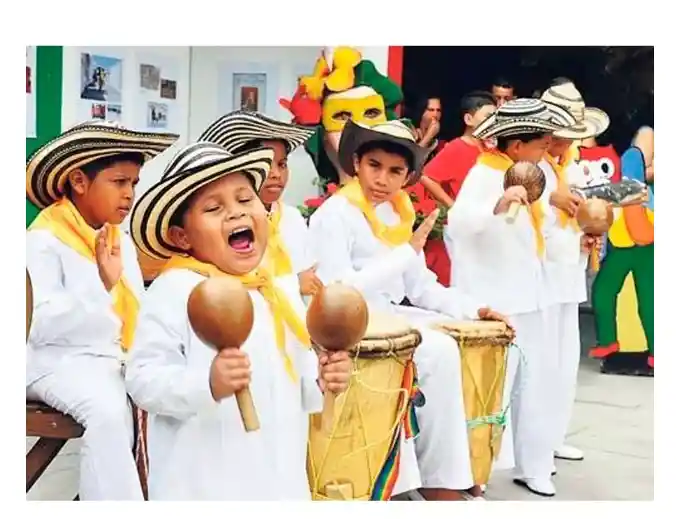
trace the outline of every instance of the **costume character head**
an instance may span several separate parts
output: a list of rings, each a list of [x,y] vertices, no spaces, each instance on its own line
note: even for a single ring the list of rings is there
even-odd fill
[[[331,65],[323,52],[316,64],[312,75],[300,78],[297,89],[291,100],[281,99],[279,103],[293,114],[293,123],[315,128],[315,133],[305,144],[305,148],[316,166],[319,176],[327,182],[342,182],[349,178],[342,172],[338,159],[338,145],[343,128],[348,120],[370,127],[396,119],[395,107],[403,101],[403,93],[399,86],[387,77],[379,73],[372,61],[363,60],[358,50],[348,47],[337,47],[334,51]]]

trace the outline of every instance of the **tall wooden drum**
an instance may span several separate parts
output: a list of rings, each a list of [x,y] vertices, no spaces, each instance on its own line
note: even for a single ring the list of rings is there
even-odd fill
[[[488,481],[494,461],[499,455],[504,427],[503,405],[503,397],[507,366],[508,350],[514,338],[514,333],[504,322],[490,321],[466,321],[462,322],[445,322],[437,324],[435,328],[451,336],[457,341],[461,354],[463,392],[468,429],[473,474],[475,485],[484,485]]]
[[[320,413],[311,417],[308,459],[308,474],[313,500],[389,500],[399,468],[399,452],[401,435],[410,433],[410,427],[416,428],[411,399],[416,391],[413,355],[421,340],[420,333],[395,316],[370,313],[368,329],[363,339],[349,350],[354,366],[348,389],[336,398],[332,431],[322,429]]]

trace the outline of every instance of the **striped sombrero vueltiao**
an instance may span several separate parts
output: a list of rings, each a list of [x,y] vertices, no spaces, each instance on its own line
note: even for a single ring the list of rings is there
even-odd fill
[[[210,142],[220,145],[231,153],[236,153],[249,144],[256,141],[271,140],[280,140],[286,143],[290,153],[303,144],[315,133],[316,129],[276,120],[257,112],[240,110],[232,112],[222,116],[212,123],[200,136],[197,141]]]
[[[257,193],[263,183],[270,168],[274,153],[271,148],[260,148],[236,154],[231,153],[217,144],[205,142],[198,142],[187,145],[180,150],[167,166],[160,181],[142,195],[132,212],[130,222],[130,234],[137,247],[145,254],[155,259],[167,259],[176,253],[185,253],[171,242],[168,231],[173,216],[187,198],[201,188],[229,174],[240,172],[249,176]]]
[[[61,134],[41,147],[27,160],[26,171],[26,193],[31,202],[41,210],[64,196],[64,187],[69,173],[78,168],[99,159],[125,153],[141,153],[146,161],[151,160],[175,143],[180,135],[168,133],[150,133],[133,131],[114,123],[96,121],[79,124]]]
[[[577,140],[600,136],[609,126],[610,119],[606,112],[598,108],[587,107],[579,91],[573,83],[568,82],[563,84],[553,86],[544,92],[540,99],[548,103],[550,107],[556,106],[569,112],[574,118],[575,123],[564,129],[554,132],[555,137]]]
[[[576,122],[573,116],[560,107],[552,107],[548,104],[538,99],[526,98],[519,98],[506,102],[476,128],[473,136],[479,139],[506,137],[531,133],[551,133],[555,131],[572,125]]]

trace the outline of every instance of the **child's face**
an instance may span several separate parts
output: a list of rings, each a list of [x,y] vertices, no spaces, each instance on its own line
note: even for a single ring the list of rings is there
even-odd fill
[[[365,153],[359,160],[355,156],[355,170],[365,196],[370,202],[377,204],[392,200],[395,195],[404,185],[408,177],[409,171],[407,160],[401,155],[378,149],[374,149]]]
[[[183,218],[183,227],[172,226],[169,231],[172,241],[179,247],[201,261],[212,264],[224,272],[235,275],[243,275],[249,273],[259,265],[266,247],[268,235],[266,210],[245,173],[233,173],[200,189],[194,196]]]
[[[559,157],[563,156],[572,144],[574,140],[568,139],[553,137],[550,145],[548,151],[553,157]]]
[[[492,104],[486,104],[478,109],[473,113],[466,113],[464,116],[464,122],[467,127],[474,129],[482,122],[488,117],[496,111],[496,107]]]
[[[283,142],[279,141],[264,141],[263,146],[274,149],[274,157],[271,169],[259,193],[261,201],[267,206],[279,200],[287,184],[289,175],[288,167],[287,150]]]
[[[77,197],[77,206],[90,225],[96,228],[100,227],[107,223],[115,225],[119,225],[130,212],[135,198],[135,187],[138,183],[141,166],[136,163],[128,161],[121,161],[113,164],[99,171],[91,181],[82,170],[76,170],[69,175],[69,180],[73,192]]]
[[[510,142],[508,146],[508,155],[516,162],[522,161],[529,162],[536,164],[541,161],[545,153],[549,148],[552,141],[552,138],[549,134],[538,139],[534,139],[528,142],[523,142],[516,139]]]

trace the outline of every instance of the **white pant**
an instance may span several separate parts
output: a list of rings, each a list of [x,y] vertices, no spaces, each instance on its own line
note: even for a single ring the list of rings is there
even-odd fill
[[[467,424],[464,405],[460,354],[457,342],[446,334],[427,328],[430,323],[444,319],[442,315],[407,307],[398,307],[397,311],[421,332],[423,340],[414,354],[418,377],[419,386],[425,397],[425,406],[416,409],[420,432],[415,441],[415,448],[422,488],[468,489],[474,485],[470,457]]]
[[[554,345],[554,354],[558,364],[557,377],[557,399],[552,403],[555,413],[553,425],[555,450],[564,444],[566,435],[573,411],[580,358],[579,305],[575,303],[564,303],[549,307],[546,311],[548,338]]]
[[[70,415],[85,428],[80,456],[80,475],[79,496],[81,500],[144,500],[132,449],[133,441],[133,419],[119,363],[114,359],[108,358],[83,356],[61,363],[55,371],[39,379],[26,388],[26,398],[42,401],[57,410]]]
[[[554,425],[557,412],[558,389],[559,385],[558,372],[558,358],[554,350],[552,338],[554,332],[547,328],[546,312],[539,311],[509,316],[516,332],[515,342],[525,355],[525,361],[519,362],[519,352],[515,350],[510,352],[508,367],[508,380],[512,395],[511,415],[516,477],[541,479],[549,478],[552,470],[555,445]]]

